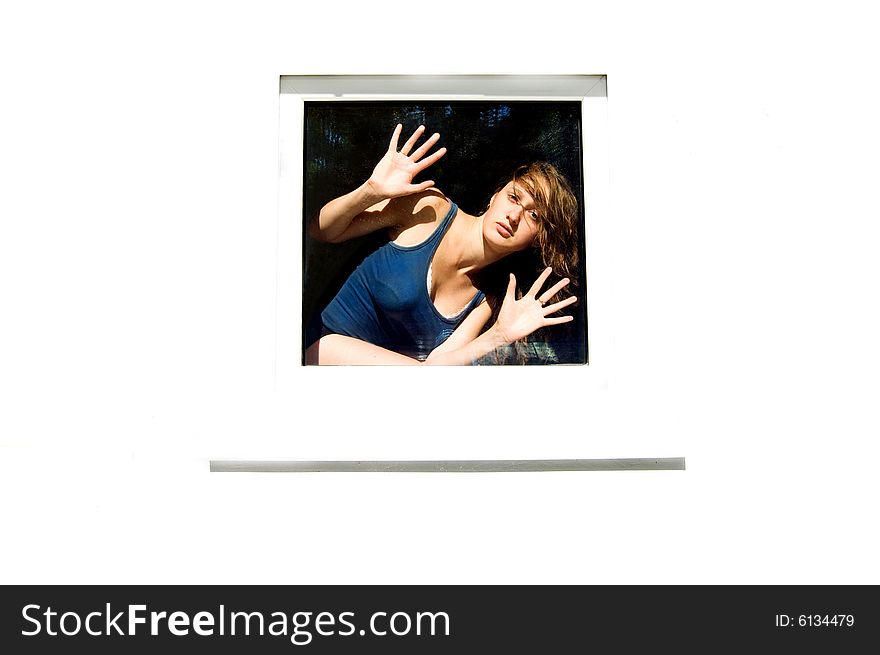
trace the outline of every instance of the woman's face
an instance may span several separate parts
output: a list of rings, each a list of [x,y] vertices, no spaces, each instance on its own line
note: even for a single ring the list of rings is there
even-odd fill
[[[510,182],[492,198],[490,205],[483,217],[483,234],[488,243],[498,249],[514,252],[528,248],[534,240],[537,232],[537,222],[541,219],[533,197],[525,189],[522,185]]]

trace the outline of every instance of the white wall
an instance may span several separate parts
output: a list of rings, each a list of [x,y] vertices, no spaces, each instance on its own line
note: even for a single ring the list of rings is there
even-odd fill
[[[0,521],[4,526],[0,578],[7,582],[634,582],[879,582],[875,530],[878,370],[878,168],[880,99],[871,73],[879,52],[870,19],[857,4],[738,3],[722,11],[705,3],[584,3],[575,16],[568,2],[520,3],[449,2],[440,4],[243,2],[21,3],[0,9],[0,326]],[[487,372],[462,395],[515,390],[518,401],[501,419],[519,427],[504,444],[505,456],[527,453],[574,423],[581,436],[546,456],[607,456],[629,448],[649,456],[687,456],[687,472],[448,475],[310,475],[208,474],[207,461],[290,445],[290,459],[363,457],[375,442],[326,427],[321,449],[297,447],[309,416],[294,394],[274,392],[279,75],[308,73],[587,73],[608,75],[610,202],[614,227],[614,372],[606,390],[590,389],[576,406],[556,407],[554,389]],[[499,435],[445,436],[458,426],[441,414],[427,428],[395,429],[383,438],[403,454],[444,457],[453,446],[492,458]],[[349,387],[376,384],[374,375],[348,372]],[[373,411],[345,392],[340,411]]]

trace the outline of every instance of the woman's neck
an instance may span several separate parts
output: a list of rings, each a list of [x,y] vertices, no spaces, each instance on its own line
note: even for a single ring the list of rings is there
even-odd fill
[[[502,258],[503,254],[491,250],[483,237],[483,217],[466,214],[460,211],[460,217],[466,219],[461,221],[455,221],[451,227],[458,229],[450,230],[449,256],[452,263],[461,271],[467,273],[476,272]]]

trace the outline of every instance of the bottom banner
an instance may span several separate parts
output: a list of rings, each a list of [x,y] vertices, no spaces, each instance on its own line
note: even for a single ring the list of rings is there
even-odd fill
[[[595,648],[625,652],[646,647],[702,652],[741,647],[846,652],[877,641],[880,606],[874,586],[419,586],[14,586],[2,588],[0,647],[7,653],[80,651],[92,653],[119,653],[135,647],[180,654],[202,648],[254,653],[341,653],[352,652],[413,653],[473,652],[477,647],[508,652],[587,652]]]

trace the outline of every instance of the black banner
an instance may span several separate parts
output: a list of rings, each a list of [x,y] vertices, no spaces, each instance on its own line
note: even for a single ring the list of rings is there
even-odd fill
[[[2,588],[0,648],[6,653],[46,653],[63,652],[120,653],[132,648],[165,654],[219,651],[258,653],[467,653],[480,651],[525,653],[588,652],[627,652],[645,648],[704,653],[735,648],[760,648],[762,652],[854,652],[879,641],[880,607],[875,587],[853,586],[305,586],[15,586]]]

